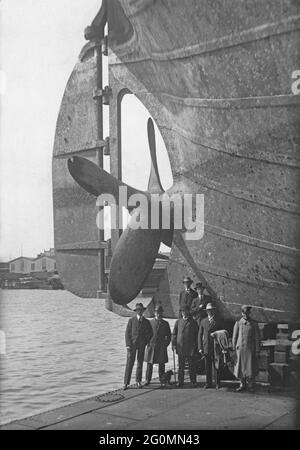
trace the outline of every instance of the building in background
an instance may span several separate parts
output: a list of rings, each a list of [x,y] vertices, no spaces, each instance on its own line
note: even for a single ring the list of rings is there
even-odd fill
[[[40,256],[35,259],[32,263],[32,268],[31,272],[44,272],[42,271],[50,272],[54,272],[56,269],[56,261],[54,256]]]
[[[30,288],[61,289],[63,287],[60,281],[56,266],[55,253],[54,247],[40,253],[35,257],[27,257],[21,256],[5,263],[0,263],[0,269],[1,267],[0,276],[1,286],[4,288]]]
[[[27,257],[21,256],[12,260],[7,263],[1,263],[9,265],[9,272],[11,273],[28,274],[34,272],[53,272],[56,270],[56,266],[55,253],[54,249],[50,249],[48,250],[44,250],[44,252],[38,254],[37,257]]]
[[[32,264],[35,258],[31,258],[22,256],[9,261],[9,272],[12,273],[25,274],[29,274],[32,270]]]
[[[0,277],[5,274],[9,273],[9,263],[7,262],[0,262]]]

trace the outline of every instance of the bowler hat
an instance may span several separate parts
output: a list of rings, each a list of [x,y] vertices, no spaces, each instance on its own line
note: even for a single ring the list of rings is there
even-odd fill
[[[190,277],[186,276],[185,278],[184,276],[183,283],[193,283],[193,281]]]
[[[245,312],[249,311],[253,308],[251,306],[247,305],[242,305],[241,308],[242,311]]]
[[[163,305],[156,305],[155,307],[155,311],[158,312],[163,312],[164,310],[162,306]]]
[[[195,290],[196,289],[204,288],[203,289],[206,287],[200,282],[197,282],[195,286]]]
[[[212,310],[217,308],[212,304],[214,303],[207,303],[206,308],[206,310]]]
[[[137,303],[135,308],[134,311],[138,311],[147,309],[143,306],[143,304],[141,303]]]

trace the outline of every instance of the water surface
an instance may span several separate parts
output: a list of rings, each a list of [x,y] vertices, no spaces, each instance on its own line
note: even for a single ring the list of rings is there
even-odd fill
[[[125,349],[124,334],[128,318],[120,317],[106,310],[104,304],[104,300],[79,298],[65,291],[29,290],[1,290],[0,329],[5,331],[6,339],[6,355],[0,355],[1,407],[1,424],[61,406],[114,389],[120,388],[123,384],[125,357]]]

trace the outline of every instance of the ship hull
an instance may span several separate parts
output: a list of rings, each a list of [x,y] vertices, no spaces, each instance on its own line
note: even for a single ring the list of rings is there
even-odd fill
[[[262,322],[295,322],[299,320],[299,194],[300,96],[294,94],[292,88],[294,71],[300,67],[300,12],[296,2],[277,1],[198,1],[194,0],[160,1],[145,0],[133,1],[108,1],[109,45],[109,77],[135,94],[148,110],[158,125],[168,152],[174,180],[174,190],[183,193],[204,194],[205,233],[200,241],[187,240],[179,245],[173,244],[169,263],[148,310],[150,315],[156,302],[163,303],[167,317],[178,317],[178,296],[184,274],[203,281],[225,317],[235,318],[239,316],[241,304],[253,305],[253,317]]]
[[[299,95],[292,94],[292,74],[299,65],[299,9],[293,1],[286,8],[286,2],[260,2],[170,1],[162,2],[146,1],[132,2],[119,1],[118,6],[125,13],[124,39],[112,29],[110,43],[112,50],[110,69],[113,75],[131,90],[143,103],[155,119],[164,139],[169,156],[174,180],[182,192],[203,193],[205,203],[205,232],[201,241],[186,241],[184,250],[173,246],[169,265],[153,301],[167,305],[168,315],[178,315],[178,295],[184,274],[203,280],[217,299],[224,316],[239,317],[241,304],[252,304],[254,317],[260,321],[293,321],[299,318],[297,275],[299,271],[299,154],[300,108]]]

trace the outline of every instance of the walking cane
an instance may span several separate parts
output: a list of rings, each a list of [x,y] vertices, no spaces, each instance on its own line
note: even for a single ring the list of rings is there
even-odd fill
[[[177,382],[176,379],[176,371],[175,356],[175,350],[173,349],[172,348],[173,352],[173,360],[174,374],[174,378],[175,386]]]

